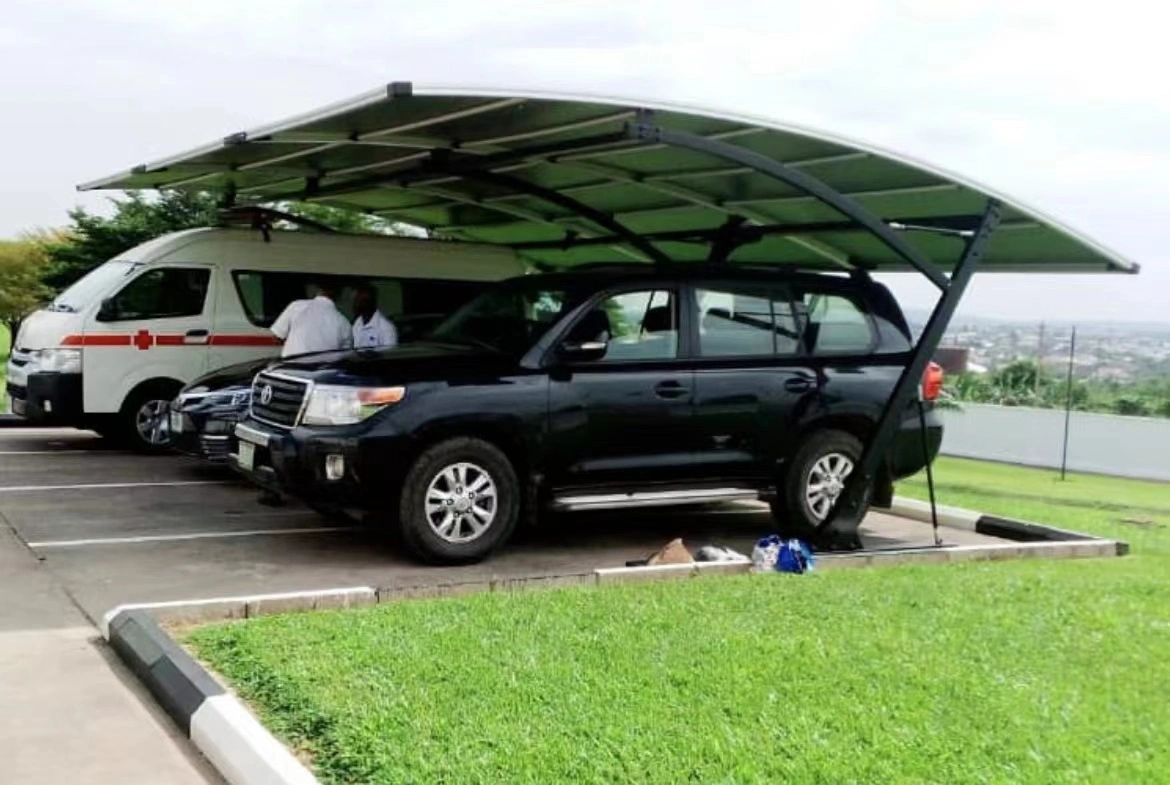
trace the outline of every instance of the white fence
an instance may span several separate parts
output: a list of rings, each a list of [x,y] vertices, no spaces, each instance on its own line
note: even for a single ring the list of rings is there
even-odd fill
[[[946,455],[1000,461],[1039,467],[1060,468],[1065,416],[1064,411],[963,403],[962,411],[950,410],[942,412],[945,428],[941,452]],[[1170,481],[1170,420],[1074,412],[1069,422],[1068,470]]]

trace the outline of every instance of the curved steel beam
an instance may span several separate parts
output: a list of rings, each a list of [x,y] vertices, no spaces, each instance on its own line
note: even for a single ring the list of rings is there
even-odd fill
[[[645,120],[627,125],[627,132],[631,138],[647,143],[659,143],[703,153],[742,165],[779,180],[817,199],[868,230],[932,282],[941,290],[945,291],[948,285],[947,277],[926,258],[899,236],[887,225],[854,200],[833,189],[818,179],[759,153],[742,147],[690,133],[663,128]]]

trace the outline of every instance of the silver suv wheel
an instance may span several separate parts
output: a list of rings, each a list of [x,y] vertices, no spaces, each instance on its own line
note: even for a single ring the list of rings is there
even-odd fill
[[[837,452],[830,452],[819,458],[810,469],[805,486],[805,498],[809,509],[818,521],[823,521],[828,515],[844,488],[845,481],[854,468],[853,460],[844,454]]]
[[[425,498],[425,514],[430,527],[439,538],[450,543],[467,543],[477,539],[487,532],[496,517],[497,509],[497,490],[495,482],[487,470],[476,464],[467,462],[459,462],[447,466],[438,471],[428,486]]]

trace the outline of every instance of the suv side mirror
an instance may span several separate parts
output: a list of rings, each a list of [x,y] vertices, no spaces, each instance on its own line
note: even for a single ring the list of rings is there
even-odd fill
[[[111,297],[102,301],[97,314],[97,321],[112,321],[116,319],[118,315],[118,311],[115,298]]]
[[[606,354],[608,347],[608,343],[604,341],[588,341],[579,343],[566,343],[561,345],[559,352],[562,359],[575,362],[588,362],[602,359]]]

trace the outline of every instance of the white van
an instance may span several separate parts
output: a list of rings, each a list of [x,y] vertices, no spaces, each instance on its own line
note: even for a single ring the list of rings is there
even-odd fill
[[[225,365],[279,354],[279,344],[268,328],[289,302],[309,296],[314,278],[326,273],[343,286],[337,305],[351,319],[352,286],[367,280],[379,290],[379,308],[393,321],[448,314],[476,293],[486,283],[525,273],[524,264],[509,249],[466,243],[370,235],[350,235],[304,231],[261,231],[235,228],[205,228],[172,233],[142,244],[98,267],[60,294],[51,304],[26,318],[18,331],[6,372],[12,412],[36,423],[82,427],[131,440],[135,446],[150,448],[154,421],[165,414],[167,404],[188,380]]]

